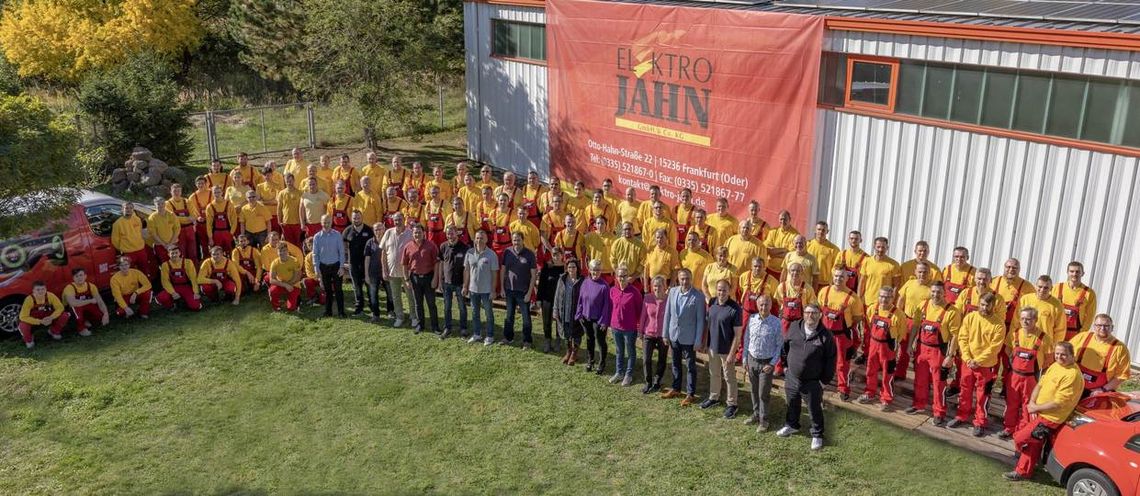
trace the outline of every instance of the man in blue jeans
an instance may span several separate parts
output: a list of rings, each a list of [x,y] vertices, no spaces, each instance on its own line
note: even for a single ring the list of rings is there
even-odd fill
[[[494,283],[499,267],[497,255],[487,245],[488,235],[486,231],[480,229],[475,233],[473,249],[468,251],[464,259],[463,295],[470,298],[472,304],[474,333],[467,343],[475,343],[483,339],[485,347],[494,344],[494,321],[492,312],[491,299]],[[486,315],[485,324],[481,319],[481,310]]]
[[[661,397],[667,399],[681,397],[681,359],[685,359],[686,379],[686,391],[681,406],[689,406],[697,401],[695,390],[697,374],[694,345],[703,332],[706,324],[706,299],[704,294],[692,285],[692,272],[683,268],[677,274],[679,285],[670,289],[666,301],[663,336],[672,350],[672,388],[662,392]]]
[[[506,315],[504,322],[502,345],[509,345],[513,341],[515,310],[518,309],[522,316],[523,348],[532,348],[532,333],[531,304],[537,279],[537,266],[535,253],[523,245],[524,238],[522,233],[516,231],[511,235],[512,245],[504,252],[501,276],[501,286],[506,304]]]
[[[452,300],[457,302],[459,317],[459,332],[462,337],[467,337],[467,309],[463,293],[464,260],[469,247],[459,239],[456,227],[452,225],[445,230],[446,240],[439,247],[439,259],[437,265],[436,273],[440,275],[443,294],[444,329],[439,339],[446,339],[454,330],[452,323]]]

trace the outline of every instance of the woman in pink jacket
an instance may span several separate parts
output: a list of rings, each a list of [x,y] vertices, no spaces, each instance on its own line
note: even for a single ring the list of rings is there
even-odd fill
[[[615,268],[616,284],[609,289],[610,305],[611,309],[609,326],[612,330],[616,345],[616,372],[609,382],[613,384],[621,382],[622,386],[630,386],[633,381],[633,375],[636,362],[636,347],[637,327],[640,322],[643,302],[642,292],[632,285],[628,266],[622,262]]]
[[[664,276],[658,275],[651,281],[651,292],[644,296],[638,332],[642,337],[643,343],[645,385],[642,390],[642,394],[649,394],[660,390],[665,368],[668,348],[662,339],[664,306],[667,296],[667,285]],[[653,356],[655,350],[658,356],[656,368],[653,367]]]

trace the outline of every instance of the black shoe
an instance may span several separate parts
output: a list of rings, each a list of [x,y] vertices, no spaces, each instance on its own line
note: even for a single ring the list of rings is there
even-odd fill
[[[460,328],[460,336],[464,338],[470,337],[467,329]]]
[[[423,328],[419,326],[415,326],[413,330],[413,334],[416,335],[420,334],[423,330]]]
[[[1007,472],[1002,474],[1002,476],[1005,480],[1013,482],[1018,482],[1026,480],[1021,475],[1014,471],[1012,472]]]
[[[380,322],[380,318],[378,315],[374,315],[370,318],[369,322],[372,323],[378,323]]]
[[[332,313],[330,312],[324,312],[322,315],[322,317],[326,318],[330,318],[332,317]]]
[[[699,405],[701,409],[707,409],[720,403],[720,400],[706,399]]]
[[[920,411],[920,410],[912,406],[907,408],[903,411],[908,415],[915,415],[921,412]]]
[[[942,427],[946,425],[946,419],[943,417],[935,417],[933,421],[933,425],[938,427]]]
[[[1010,431],[1006,430],[1002,430],[997,436],[999,439],[1004,440],[1009,440],[1012,438],[1012,434]]]
[[[589,361],[585,369],[587,372],[591,372],[594,371],[594,363],[593,361]]]
[[[865,365],[867,360],[867,356],[862,354],[855,358],[854,363],[857,365]]]
[[[957,419],[957,418],[950,420],[945,427],[953,429],[965,424],[965,422]]]
[[[972,433],[974,437],[983,437],[987,434],[984,428],[975,426],[973,429]]]
[[[945,396],[948,398],[957,396],[961,390],[957,387],[947,387],[945,390]]]
[[[442,340],[446,339],[450,335],[449,331],[445,330],[436,334],[438,335],[438,336],[440,340]]]
[[[840,393],[839,397],[842,401],[846,402],[850,401],[850,394],[848,393]]]
[[[343,312],[342,312],[338,314],[338,318],[343,319],[347,318],[347,314]]]
[[[724,419],[732,419],[736,416],[738,409],[738,405],[728,405],[724,411]]]
[[[644,394],[648,394],[652,392],[652,383],[648,383],[642,388],[641,393]]]
[[[354,316],[359,316],[363,314],[364,312],[363,308],[355,308],[352,314]]]
[[[659,378],[658,380],[654,381],[651,386],[650,389],[650,393],[656,392],[661,390],[661,383]]]

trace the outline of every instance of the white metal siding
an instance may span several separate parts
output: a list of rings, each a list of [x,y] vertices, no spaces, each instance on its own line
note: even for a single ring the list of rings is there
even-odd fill
[[[1030,280],[1047,273],[1058,283],[1065,280],[1066,264],[1073,259],[1085,263],[1087,283],[1098,293],[1098,311],[1114,316],[1117,336],[1127,343],[1135,364],[1140,364],[1140,315],[1137,311],[1140,285],[1140,258],[1132,252],[1140,241],[1140,185],[1137,159],[820,109],[817,140],[815,218],[829,220],[837,243],[851,230],[861,230],[866,241],[878,235],[891,239],[890,255],[901,262],[912,257],[913,243],[922,238],[930,242],[932,258],[944,267],[954,246],[968,246],[974,266],[991,268],[1000,276],[1004,260],[1012,256],[1021,259],[1023,276]]]
[[[847,53],[914,59],[938,62],[972,64],[1131,79],[1140,79],[1140,52],[1133,52],[1002,42],[849,31],[826,31],[823,43],[823,50]]]
[[[498,19],[545,24],[545,15],[542,9],[465,2],[464,6],[466,58],[468,157],[500,168],[523,173],[535,169],[543,177],[549,176],[549,152],[547,126],[547,73],[546,66],[491,58],[491,20]]]

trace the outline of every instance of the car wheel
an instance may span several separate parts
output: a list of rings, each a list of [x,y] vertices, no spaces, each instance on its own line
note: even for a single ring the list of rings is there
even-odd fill
[[[18,333],[18,327],[19,317],[22,305],[23,297],[10,297],[0,303],[0,332],[4,333],[13,334]]]
[[[1098,470],[1090,468],[1084,468],[1078,470],[1071,475],[1067,483],[1067,494],[1070,496],[1120,496],[1119,492],[1116,487],[1112,482],[1105,474]]]

